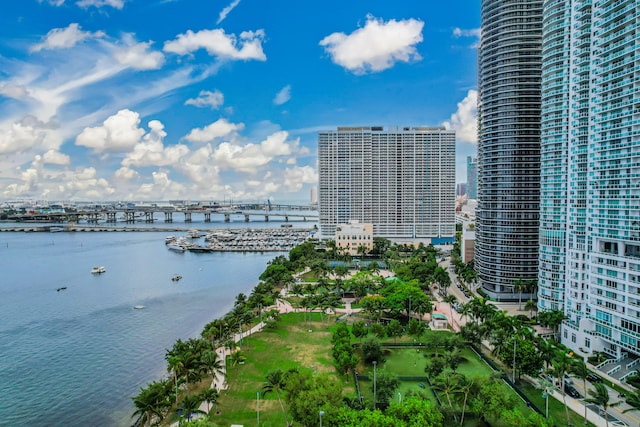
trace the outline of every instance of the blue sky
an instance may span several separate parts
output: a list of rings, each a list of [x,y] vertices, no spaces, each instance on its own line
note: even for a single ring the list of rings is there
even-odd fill
[[[444,2],[397,0],[300,1],[296,0],[25,0],[6,2],[0,22],[0,200],[34,199],[57,200],[167,200],[171,199],[309,202],[310,188],[317,186],[317,132],[341,126],[446,126],[457,131],[457,182],[466,182],[466,156],[476,154],[477,51],[479,16],[479,0],[451,0]]]

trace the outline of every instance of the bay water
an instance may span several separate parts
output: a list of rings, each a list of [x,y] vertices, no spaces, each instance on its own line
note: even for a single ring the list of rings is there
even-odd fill
[[[167,376],[164,353],[179,338],[198,337],[205,323],[227,314],[239,293],[249,294],[269,261],[280,253],[177,253],[167,249],[164,240],[168,234],[183,235],[195,224],[184,224],[185,232],[86,232],[32,233],[0,232],[0,426],[129,426],[136,420],[130,417],[134,409],[131,398],[150,382]],[[244,224],[206,223],[197,228],[277,227],[278,223]],[[107,268],[104,274],[91,274],[90,270],[99,264]],[[176,274],[183,276],[179,282],[170,280]],[[310,228],[309,223],[299,223],[301,228]]]

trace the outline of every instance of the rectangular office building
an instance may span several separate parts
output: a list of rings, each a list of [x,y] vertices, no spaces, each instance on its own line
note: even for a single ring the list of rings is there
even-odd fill
[[[337,225],[354,220],[373,224],[374,236],[387,238],[391,240],[414,240],[429,241],[435,244],[454,241],[455,232],[455,132],[438,127],[339,127],[335,130],[319,132],[319,208],[321,235],[325,239],[334,239]]]

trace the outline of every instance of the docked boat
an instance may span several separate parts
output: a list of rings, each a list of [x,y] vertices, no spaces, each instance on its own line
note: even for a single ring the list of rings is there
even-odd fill
[[[106,268],[103,266],[96,266],[92,268],[91,273],[94,274],[101,274],[106,272]]]
[[[209,247],[195,244],[194,245],[190,245],[188,248],[189,251],[199,253],[203,253],[210,252],[213,250]]]
[[[167,244],[167,245],[176,241],[176,237],[171,235],[172,236],[167,236],[165,239],[165,244]]]
[[[189,238],[196,239],[201,237],[204,235],[200,231],[196,229],[191,229],[193,230],[189,230],[187,234]]]
[[[167,246],[169,250],[175,251],[176,252],[180,252],[182,253],[186,251],[187,250],[187,246],[183,244],[176,241],[176,242],[169,243]]]

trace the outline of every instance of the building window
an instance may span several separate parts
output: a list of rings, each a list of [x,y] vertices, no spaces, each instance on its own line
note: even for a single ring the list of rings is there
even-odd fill
[[[572,333],[571,339],[572,343],[576,343],[576,334],[574,333]]]
[[[590,343],[591,345],[590,338],[585,338],[584,342],[584,346],[587,348],[590,348]]]

